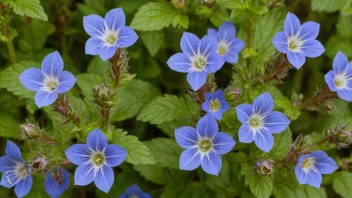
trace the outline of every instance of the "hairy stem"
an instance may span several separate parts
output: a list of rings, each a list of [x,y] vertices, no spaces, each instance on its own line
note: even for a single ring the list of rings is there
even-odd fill
[[[119,80],[120,76],[121,67],[119,63],[120,57],[120,49],[118,49],[113,57],[109,60],[112,66],[111,69],[111,75],[114,81],[114,83],[113,87],[116,88],[117,88],[119,84]]]
[[[263,83],[269,82],[275,79],[280,79],[280,76],[285,75],[290,67],[290,65],[285,55],[283,53],[282,55],[277,62],[274,67],[267,71],[262,80]]]
[[[10,58],[12,64],[16,63],[16,56],[13,44],[11,39],[9,38],[8,37],[7,46],[9,52]]]
[[[319,105],[319,103],[321,103],[327,101],[331,99],[333,99],[337,98],[337,97],[336,93],[331,92],[327,86],[325,86],[314,96],[300,103],[294,105],[296,108],[301,109],[313,106],[315,107]]]

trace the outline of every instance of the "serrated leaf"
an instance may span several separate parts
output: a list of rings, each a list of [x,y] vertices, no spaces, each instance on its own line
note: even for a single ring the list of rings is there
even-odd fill
[[[134,165],[134,169],[140,173],[140,175],[144,177],[144,178],[157,184],[167,184],[169,180],[167,174],[168,174],[166,170],[164,168],[156,166],[142,165]]]
[[[13,0],[15,1],[11,1],[10,3],[13,8],[15,13],[22,16],[28,16],[33,18],[37,18],[46,21],[48,20],[47,16],[44,11],[43,7],[40,5],[40,1],[38,0]]]
[[[114,129],[110,131],[111,136],[110,134],[109,138],[113,143],[118,145],[126,149],[127,150],[127,154],[126,161],[133,164],[154,164],[155,162],[150,150],[146,145],[139,141],[137,137],[132,135],[127,135],[127,132],[124,131],[120,129],[114,130],[116,129]]]
[[[175,10],[171,5],[167,3],[155,2],[151,2],[147,4],[146,4],[139,8],[131,23],[131,27],[136,30],[145,31],[151,31],[160,30],[164,28],[169,26],[172,22],[174,18],[175,14]]]
[[[292,140],[292,133],[289,127],[286,130],[278,134],[275,134],[274,137],[274,145],[271,151],[270,152],[270,156],[274,159],[282,159],[289,151],[291,146]]]
[[[10,114],[5,112],[0,112],[0,137],[7,138],[9,138],[20,139],[21,135],[20,134],[20,129],[18,121]]]
[[[317,11],[334,12],[340,10],[349,6],[350,5],[352,1],[350,0],[312,0],[311,3],[311,7],[313,11]]]
[[[98,75],[103,77],[107,71],[108,69],[108,63],[103,61],[99,56],[94,56],[92,60],[90,62],[87,69],[87,73],[97,74]]]
[[[335,59],[334,58],[339,50],[340,51],[346,55],[347,57],[351,57],[352,55],[352,48],[350,47],[352,44],[350,40],[343,37],[339,35],[333,35],[335,36],[331,36],[327,41],[325,45],[326,46],[326,50],[325,54],[331,59]]]
[[[189,19],[187,15],[176,15],[172,23],[173,27],[184,27],[182,28],[187,29],[189,24]]]
[[[273,187],[273,181],[270,177],[264,176],[258,176],[254,179],[250,180],[249,185],[251,191],[256,197],[261,198],[267,198],[271,195]]]
[[[346,38],[343,40],[350,40],[348,39],[352,37],[352,16],[340,16],[340,17],[336,26],[339,34]]]
[[[339,194],[344,198],[352,198],[352,173],[346,172],[337,172],[339,173],[335,173],[333,179],[332,186],[335,192]]]
[[[144,32],[141,32],[140,35],[142,41],[148,50],[151,56],[155,56],[159,50],[162,46],[164,42],[164,35],[162,31],[148,31]]]
[[[92,88],[96,87],[94,86],[103,82],[103,77],[96,74],[92,74],[85,73],[83,74],[76,75],[77,83],[77,84],[82,91],[83,96],[90,100],[93,100]]]
[[[171,95],[167,95],[167,94],[163,97],[158,97],[151,102],[144,108],[142,110],[139,115],[138,114],[137,120],[141,120],[145,122],[149,122],[148,121],[152,124],[159,124],[165,122],[174,120],[179,119],[191,113],[190,108],[187,104],[183,98],[178,98],[177,96]]]

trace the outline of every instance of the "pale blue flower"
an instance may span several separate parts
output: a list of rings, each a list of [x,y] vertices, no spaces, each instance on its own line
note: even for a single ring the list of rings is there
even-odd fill
[[[227,111],[230,107],[230,105],[226,102],[225,97],[223,91],[219,90],[215,91],[217,92],[211,93],[206,93],[205,97],[206,99],[206,100],[202,105],[202,109],[212,116],[218,120],[221,120],[222,118],[222,114]]]
[[[151,196],[147,193],[143,192],[139,187],[139,186],[135,184],[126,189],[126,192],[119,196],[119,198],[151,198]]]
[[[58,198],[64,191],[68,189],[70,183],[69,172],[62,168],[57,168],[52,171],[48,172],[44,183],[44,188],[47,194],[48,194],[53,198]]]

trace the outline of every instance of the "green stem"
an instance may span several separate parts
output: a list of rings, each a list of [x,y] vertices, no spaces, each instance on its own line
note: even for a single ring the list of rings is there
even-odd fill
[[[104,126],[102,126],[104,129],[108,129],[109,128],[110,116],[110,107],[103,107],[102,110],[103,121],[102,125]]]
[[[16,56],[14,48],[12,41],[12,39],[11,41],[8,37],[9,41],[7,41],[7,47],[9,52],[10,58],[12,64],[16,63]]]

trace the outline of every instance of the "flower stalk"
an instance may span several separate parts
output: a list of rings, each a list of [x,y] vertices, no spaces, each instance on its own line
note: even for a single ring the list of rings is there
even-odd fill
[[[312,97],[302,102],[295,103],[293,104],[295,107],[299,109],[310,108],[316,109],[321,104],[327,101],[332,99],[336,99],[337,97],[336,93],[330,91],[328,87],[326,86],[325,86]]]

